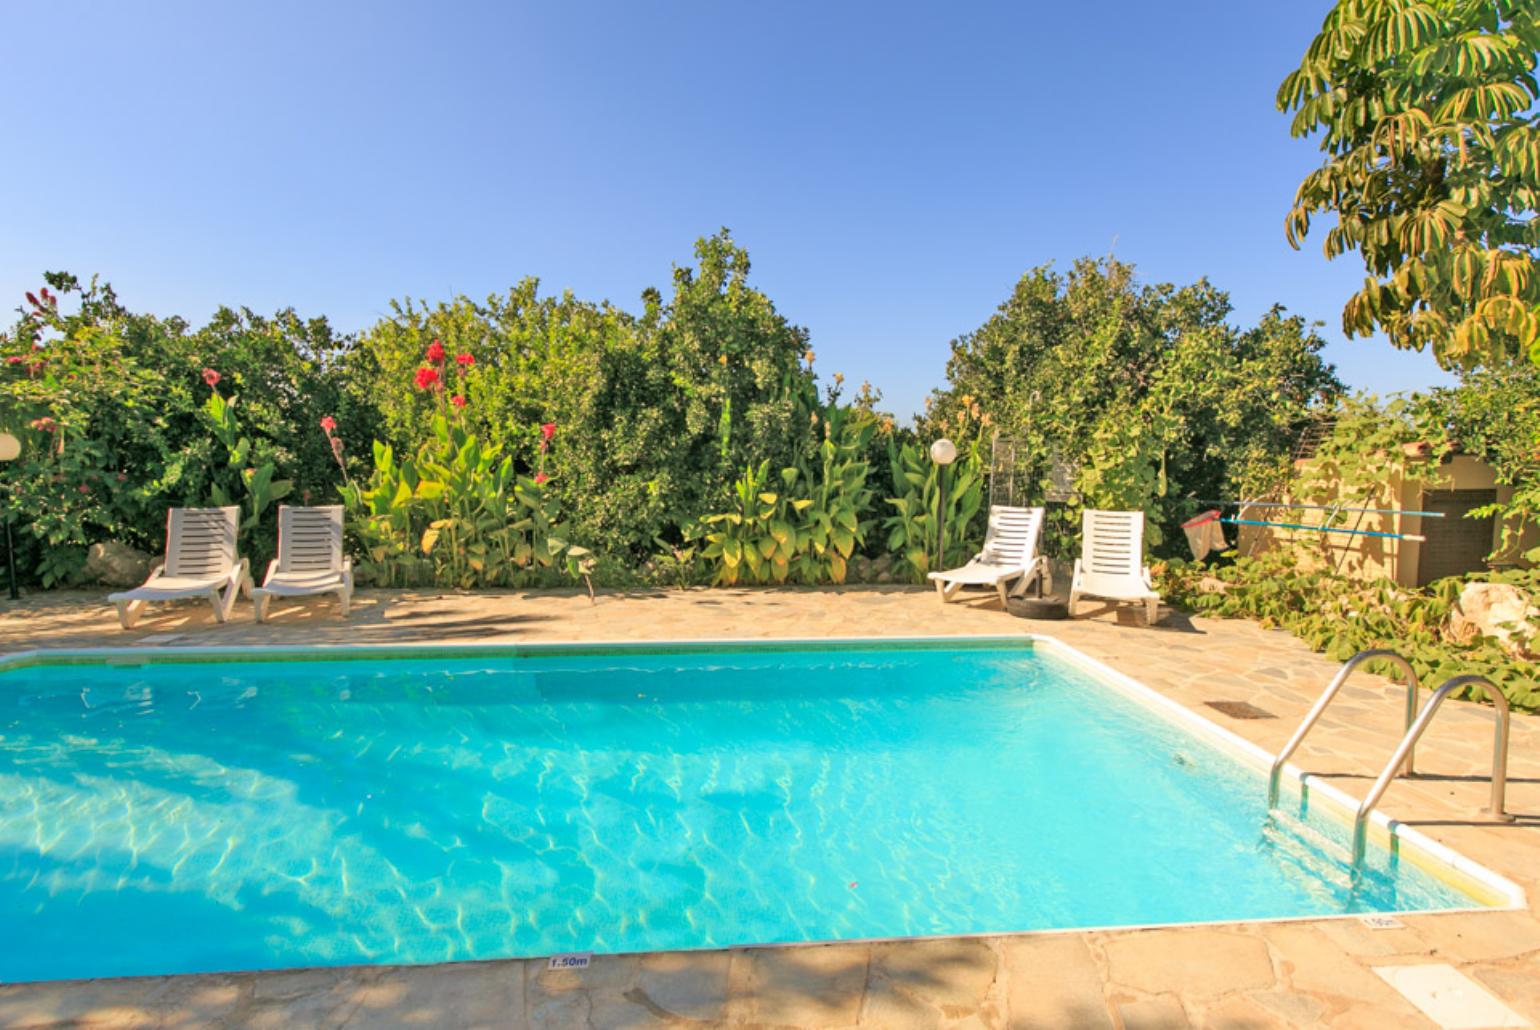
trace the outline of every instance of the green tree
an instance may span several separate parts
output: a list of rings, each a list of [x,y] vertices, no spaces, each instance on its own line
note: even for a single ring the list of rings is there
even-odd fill
[[[1018,501],[1041,501],[1054,457],[1076,469],[1075,486],[1087,506],[1146,510],[1149,543],[1159,544],[1163,527],[1190,513],[1186,501],[1264,489],[1281,477],[1297,427],[1314,404],[1341,393],[1341,384],[1317,353],[1324,342],[1299,319],[1274,308],[1253,328],[1242,330],[1228,324],[1229,297],[1204,280],[1185,287],[1138,285],[1132,265],[1109,259],[1081,259],[1063,276],[1043,266],[1024,275],[1004,304],[979,329],[954,341],[947,371],[950,387],[933,395],[921,427],[925,438],[946,434],[963,441],[1000,431],[1018,440],[1036,461],[1027,478],[1037,480]],[[1079,534],[1072,507],[1057,531]]]
[[[1343,311],[1343,330],[1352,337],[1383,330],[1397,348],[1430,347],[1445,368],[1509,362],[1525,353],[1540,364],[1540,156],[1540,126],[1536,117],[1536,52],[1540,47],[1540,7],[1532,0],[1338,0],[1298,68],[1285,78],[1276,95],[1279,110],[1294,112],[1291,131],[1298,138],[1319,132],[1326,162],[1302,181],[1285,225],[1289,242],[1298,248],[1318,214],[1337,216],[1323,243],[1328,259],[1357,250],[1371,275]]]

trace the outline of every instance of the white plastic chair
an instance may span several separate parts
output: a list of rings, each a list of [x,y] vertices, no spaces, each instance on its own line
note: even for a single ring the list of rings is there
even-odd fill
[[[993,505],[990,510],[983,549],[961,568],[930,573],[928,578],[936,584],[939,597],[943,603],[952,599],[966,586],[990,587],[996,590],[1004,607],[1010,595],[1021,596],[1035,580],[1043,591],[1051,591],[1051,575],[1046,560],[1037,553],[1045,509]],[[1015,584],[1008,594],[1007,586],[1013,579]]]
[[[236,556],[239,515],[237,506],[213,508],[171,508],[168,513],[165,561],[153,567],[144,585],[128,591],[110,594],[107,599],[116,606],[120,623],[125,630],[134,628],[148,602],[172,601],[207,597],[219,622],[227,621],[241,590],[250,591],[249,562]]]
[[[1071,616],[1080,597],[1094,597],[1107,600],[1140,602],[1145,605],[1147,624],[1153,625],[1158,619],[1159,595],[1154,589],[1149,569],[1143,563],[1143,512],[1106,511],[1087,509],[1083,513],[1082,557],[1075,562],[1068,608]]]
[[[293,597],[335,592],[338,597],[341,614],[345,617],[349,612],[353,583],[351,561],[343,554],[343,506],[293,507],[285,505],[279,507],[278,556],[269,564],[262,586],[252,591],[256,621],[266,621],[268,605],[272,597]]]

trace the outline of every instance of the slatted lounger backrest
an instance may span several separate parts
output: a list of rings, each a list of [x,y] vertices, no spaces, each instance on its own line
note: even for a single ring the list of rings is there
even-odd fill
[[[343,523],[343,506],[290,507],[282,505],[279,510],[279,569],[280,573],[338,571],[342,569]]]
[[[1035,557],[1045,509],[1038,507],[1030,508],[995,505],[990,508],[989,520],[981,559],[988,564],[1011,567],[1023,567]]]
[[[168,517],[166,575],[193,578],[208,578],[222,575],[230,570],[236,560],[239,508],[233,506],[216,508],[171,508]]]
[[[1082,563],[1083,571],[1093,576],[1111,579],[1137,579],[1142,575],[1143,561],[1143,547],[1142,540],[1144,516],[1142,512],[1087,510],[1083,511],[1083,548]]]

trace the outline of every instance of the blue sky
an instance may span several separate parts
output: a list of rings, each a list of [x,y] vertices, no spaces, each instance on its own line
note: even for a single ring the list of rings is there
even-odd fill
[[[397,297],[481,296],[536,273],[544,285],[637,310],[644,286],[667,287],[670,263],[689,261],[693,239],[727,225],[753,258],[755,279],[788,318],[811,329],[821,372],[871,380],[902,415],[943,379],[948,340],[981,324],[1029,267],[1114,251],[1150,282],[1209,278],[1232,294],[1237,321],[1252,322],[1275,301],[1326,325],[1330,356],[1350,384],[1384,393],[1448,381],[1429,357],[1340,336],[1339,308],[1364,275],[1351,257],[1327,264],[1314,238],[1298,253],[1285,243],[1281,223],[1299,179],[1319,160],[1313,142],[1292,140],[1272,100],[1330,3],[1122,2],[1071,4],[346,3],[5,5],[27,36],[0,67],[0,112],[13,140],[0,169],[0,293],[9,308],[46,268],[103,274],[132,308],[204,320],[219,303],[326,315],[344,331],[366,327]]]

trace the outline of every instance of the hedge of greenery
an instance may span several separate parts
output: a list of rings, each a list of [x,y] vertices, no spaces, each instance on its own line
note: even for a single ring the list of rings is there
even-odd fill
[[[1124,263],[1080,261],[1063,277],[1042,269],[1026,274],[995,317],[953,344],[948,379],[912,430],[895,423],[870,385],[848,394],[840,375],[819,379],[808,332],[787,320],[750,280],[748,255],[724,232],[697,242],[694,264],[674,268],[669,291],[646,290],[639,312],[539,290],[532,278],[486,300],[398,301],[377,324],[356,335],[337,334],[325,319],[221,309],[206,326],[130,311],[105,284],[52,272],[0,340],[0,426],[22,432],[23,458],[0,468],[0,502],[16,525],[22,579],[45,587],[79,582],[88,545],[109,539],[157,552],[168,505],[241,504],[243,548],[259,567],[273,550],[277,503],[345,503],[351,542],[362,577],[379,585],[489,587],[570,583],[840,583],[852,578],[917,581],[929,570],[964,559],[982,535],[990,435],[1003,428],[1040,459],[1012,501],[1035,504],[1046,495],[1050,455],[1072,467],[1079,503],[1055,507],[1067,529],[1084,505],[1146,508],[1157,553],[1177,553],[1181,535],[1159,536],[1183,512],[1182,499],[1247,492],[1284,474],[1297,424],[1343,393],[1312,331],[1275,310],[1250,329],[1231,325],[1227,297],[1209,284],[1141,286]],[[923,447],[942,433],[958,441],[962,454],[944,482]],[[1492,449],[1508,447],[1516,430],[1482,416]],[[935,512],[944,504],[948,540],[937,554]],[[1067,531],[1049,543],[1063,557],[1073,548]]]

